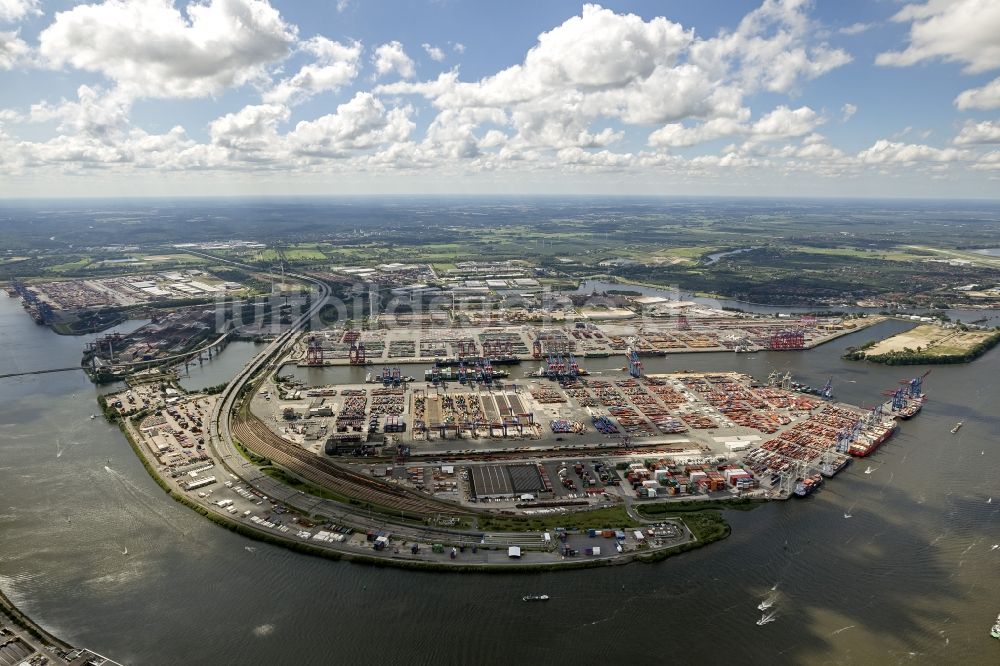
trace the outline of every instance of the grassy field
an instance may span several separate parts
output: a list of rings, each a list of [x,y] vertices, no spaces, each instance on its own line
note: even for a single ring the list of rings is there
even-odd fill
[[[139,255],[135,259],[150,264],[159,264],[168,263],[173,264],[196,265],[203,264],[207,262],[205,258],[187,254],[180,253],[176,254],[161,254]]]
[[[992,331],[963,331],[956,329],[948,329],[932,324],[924,324],[883,340],[867,350],[866,356],[876,356],[909,350],[933,356],[958,356],[966,354],[990,338]]]
[[[92,259],[89,257],[83,257],[74,261],[57,264],[47,267],[49,272],[56,273],[67,273],[80,270],[88,266],[92,263]]]

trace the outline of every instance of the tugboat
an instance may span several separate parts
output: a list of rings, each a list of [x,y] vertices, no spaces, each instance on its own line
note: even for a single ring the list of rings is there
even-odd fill
[[[993,638],[1000,639],[1000,614],[998,614],[997,618],[991,630],[991,634],[990,634]]]
[[[522,600],[526,602],[533,601],[548,601],[550,597],[546,594],[538,595],[530,594],[532,595],[526,595],[522,597]]]

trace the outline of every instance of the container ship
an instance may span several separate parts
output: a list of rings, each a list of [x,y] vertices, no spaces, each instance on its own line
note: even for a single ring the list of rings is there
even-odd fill
[[[873,452],[895,432],[897,426],[894,420],[883,420],[881,423],[865,428],[861,431],[856,439],[850,443],[848,451],[851,455],[859,457],[864,457],[869,455]]]
[[[450,367],[426,369],[424,373],[424,379],[429,382],[438,381],[467,381],[469,380],[480,381],[484,380],[484,372],[476,366],[471,366],[464,368],[454,368]],[[494,369],[489,373],[490,379],[501,379],[509,377],[509,372],[505,370],[500,370]]]
[[[516,356],[508,355],[485,358],[484,357],[464,358],[436,358],[434,362],[436,367],[454,367],[462,365],[474,365],[478,363],[486,363],[487,361],[492,365],[515,365],[521,363],[521,359]]]
[[[589,376],[590,373],[586,370],[581,368],[576,370],[575,374],[562,371],[547,370],[545,366],[541,366],[534,372],[524,375],[529,378],[539,378],[555,380],[570,379],[574,377]]]
[[[908,401],[906,405],[897,411],[896,414],[900,419],[907,420],[913,417],[922,409],[923,403],[923,398],[916,398]]]
[[[851,463],[852,458],[848,456],[838,456],[837,458],[823,464],[820,469],[821,475],[826,478],[832,478]]]
[[[793,491],[796,496],[801,497],[806,497],[816,490],[823,482],[823,476],[820,474],[813,474],[801,479],[797,482]]]

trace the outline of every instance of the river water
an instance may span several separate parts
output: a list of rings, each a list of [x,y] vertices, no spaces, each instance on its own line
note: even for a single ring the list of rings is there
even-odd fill
[[[809,499],[770,504],[750,512],[726,512],[735,532],[728,540],[657,564],[549,574],[466,575],[422,573],[327,561],[254,542],[217,527],[167,497],[147,475],[116,428],[99,419],[89,420],[97,391],[80,372],[0,379],[0,587],[26,612],[55,634],[129,664],[360,663],[576,663],[590,655],[615,655],[614,661],[686,658],[714,664],[735,659],[753,663],[995,663],[999,646],[987,633],[1000,607],[1000,549],[990,550],[1000,542],[1000,422],[996,399],[1000,352],[994,350],[969,366],[937,366],[925,383],[930,399],[919,417],[909,422],[869,460],[856,462]],[[762,377],[776,368],[817,386],[832,375],[838,399],[871,405],[882,390],[923,368],[888,368],[840,360],[845,347],[907,326],[889,321],[806,353],[696,354],[644,360],[649,371],[738,369]],[[57,367],[77,363],[84,338],[61,338],[34,325],[12,299],[0,298],[0,373],[14,368]],[[758,627],[760,600],[774,596],[774,622]],[[545,604],[522,604],[524,593],[548,593],[553,599]],[[955,436],[948,432],[958,419],[966,424]]]

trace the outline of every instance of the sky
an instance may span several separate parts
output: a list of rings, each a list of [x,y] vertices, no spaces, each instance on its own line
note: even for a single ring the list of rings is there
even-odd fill
[[[0,0],[0,197],[418,194],[569,194],[976,198],[1000,198],[1000,3],[996,0],[634,0],[587,4],[557,0],[197,0],[106,0],[102,2]]]

